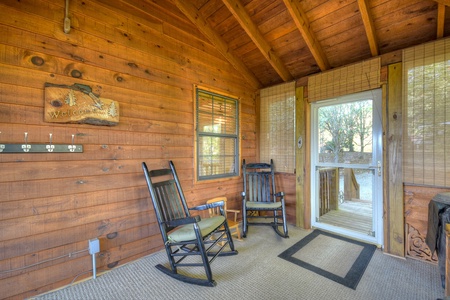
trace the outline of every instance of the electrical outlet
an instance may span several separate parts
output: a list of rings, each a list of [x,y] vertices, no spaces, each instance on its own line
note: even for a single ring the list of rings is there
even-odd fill
[[[94,239],[89,240],[89,253],[92,255],[98,253],[100,250],[99,240],[96,238]]]

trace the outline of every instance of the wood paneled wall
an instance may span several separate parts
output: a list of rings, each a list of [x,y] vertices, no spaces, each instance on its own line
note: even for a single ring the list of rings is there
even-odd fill
[[[20,299],[45,292],[91,275],[91,258],[87,251],[88,239],[100,238],[101,250],[97,259],[99,273],[161,249],[161,239],[148,198],[148,194],[140,163],[146,161],[150,169],[168,167],[168,160],[174,160],[189,202],[193,205],[203,202],[212,195],[227,195],[230,209],[240,207],[241,178],[198,184],[194,183],[193,85],[196,84],[239,97],[241,105],[241,156],[250,162],[257,159],[255,92],[221,55],[169,1],[143,1],[71,0],[69,12],[72,28],[69,34],[63,33],[64,1],[42,0],[2,0],[0,6],[0,143],[22,143],[28,131],[28,143],[47,143],[52,132],[54,143],[71,144],[71,135],[75,134],[75,143],[84,145],[84,153],[0,154],[0,298]],[[102,97],[118,101],[120,105],[120,125],[111,127],[79,124],[44,123],[44,86],[46,82],[57,84],[86,84],[96,89]],[[33,57],[43,58],[43,65],[33,65]],[[295,199],[295,188],[289,192],[289,199]]]
[[[406,250],[406,256],[428,262],[437,263],[437,253],[431,253],[430,248],[426,245],[425,240],[427,234],[428,224],[428,206],[430,202],[437,194],[450,191],[450,188],[419,186],[407,185],[405,183],[404,188],[405,214],[405,228],[406,234],[405,238]]]
[[[296,223],[296,178],[295,174],[281,173],[277,173],[275,177],[277,191],[281,192],[281,191],[285,193],[285,197],[286,213],[287,223],[290,224],[295,225]]]

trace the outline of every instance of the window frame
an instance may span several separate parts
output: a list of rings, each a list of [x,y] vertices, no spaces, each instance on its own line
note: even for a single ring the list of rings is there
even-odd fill
[[[238,97],[214,90],[194,85],[194,135],[195,139],[194,144],[194,157],[195,161],[194,165],[195,177],[195,182],[200,183],[213,180],[223,180],[241,176],[240,175],[240,163],[241,151],[240,144],[241,146],[240,121],[240,102]],[[235,134],[219,133],[200,131],[199,124],[199,92],[213,96],[222,99],[234,101],[236,110],[235,113],[236,119],[234,125],[236,129]],[[200,157],[201,137],[214,137],[230,139],[230,138],[234,140],[234,172],[230,173],[224,173],[212,175],[200,175],[200,167],[199,162],[201,161]],[[220,155],[223,157],[226,155]]]

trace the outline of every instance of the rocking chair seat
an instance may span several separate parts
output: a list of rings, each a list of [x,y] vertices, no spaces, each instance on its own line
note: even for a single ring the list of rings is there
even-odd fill
[[[276,209],[281,207],[282,203],[280,202],[275,202],[277,203],[272,202],[268,202],[264,203],[252,201],[246,201],[246,205],[247,209],[261,209],[265,210],[270,209]]]
[[[181,227],[168,235],[168,239],[172,242],[183,242],[195,240],[196,238],[194,227],[192,224],[188,224]],[[203,238],[207,236],[213,232],[225,222],[225,216],[216,216],[209,218],[203,219],[197,223],[200,229]]]

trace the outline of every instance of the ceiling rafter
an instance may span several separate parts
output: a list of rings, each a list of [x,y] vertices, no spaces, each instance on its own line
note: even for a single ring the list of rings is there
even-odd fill
[[[257,47],[279,75],[284,81],[288,81],[293,80],[292,76],[275,52],[263,36],[258,27],[254,24],[249,15],[239,0],[223,0],[223,2],[227,7],[247,34],[256,45]]]
[[[444,5],[449,6],[450,6],[450,0],[436,0],[434,1]]]
[[[436,36],[438,39],[443,37],[444,35],[444,31],[445,15],[445,11],[446,7],[444,4],[438,3],[437,22],[437,31]]]
[[[231,51],[228,45],[212,27],[208,25],[207,21],[201,16],[198,10],[190,1],[180,0],[173,0],[173,2],[187,18],[197,26],[197,27],[206,37],[228,61],[254,88],[261,88],[262,84],[240,59],[235,55]]]
[[[360,12],[363,22],[365,30],[372,56],[378,56],[379,54],[377,38],[376,39],[374,24],[373,26],[373,22],[368,6],[368,0],[357,0]]]
[[[311,30],[309,22],[304,12],[299,5],[297,1],[291,0],[283,0],[288,10],[301,34],[321,71],[324,71],[330,69],[330,65],[317,39]]]

